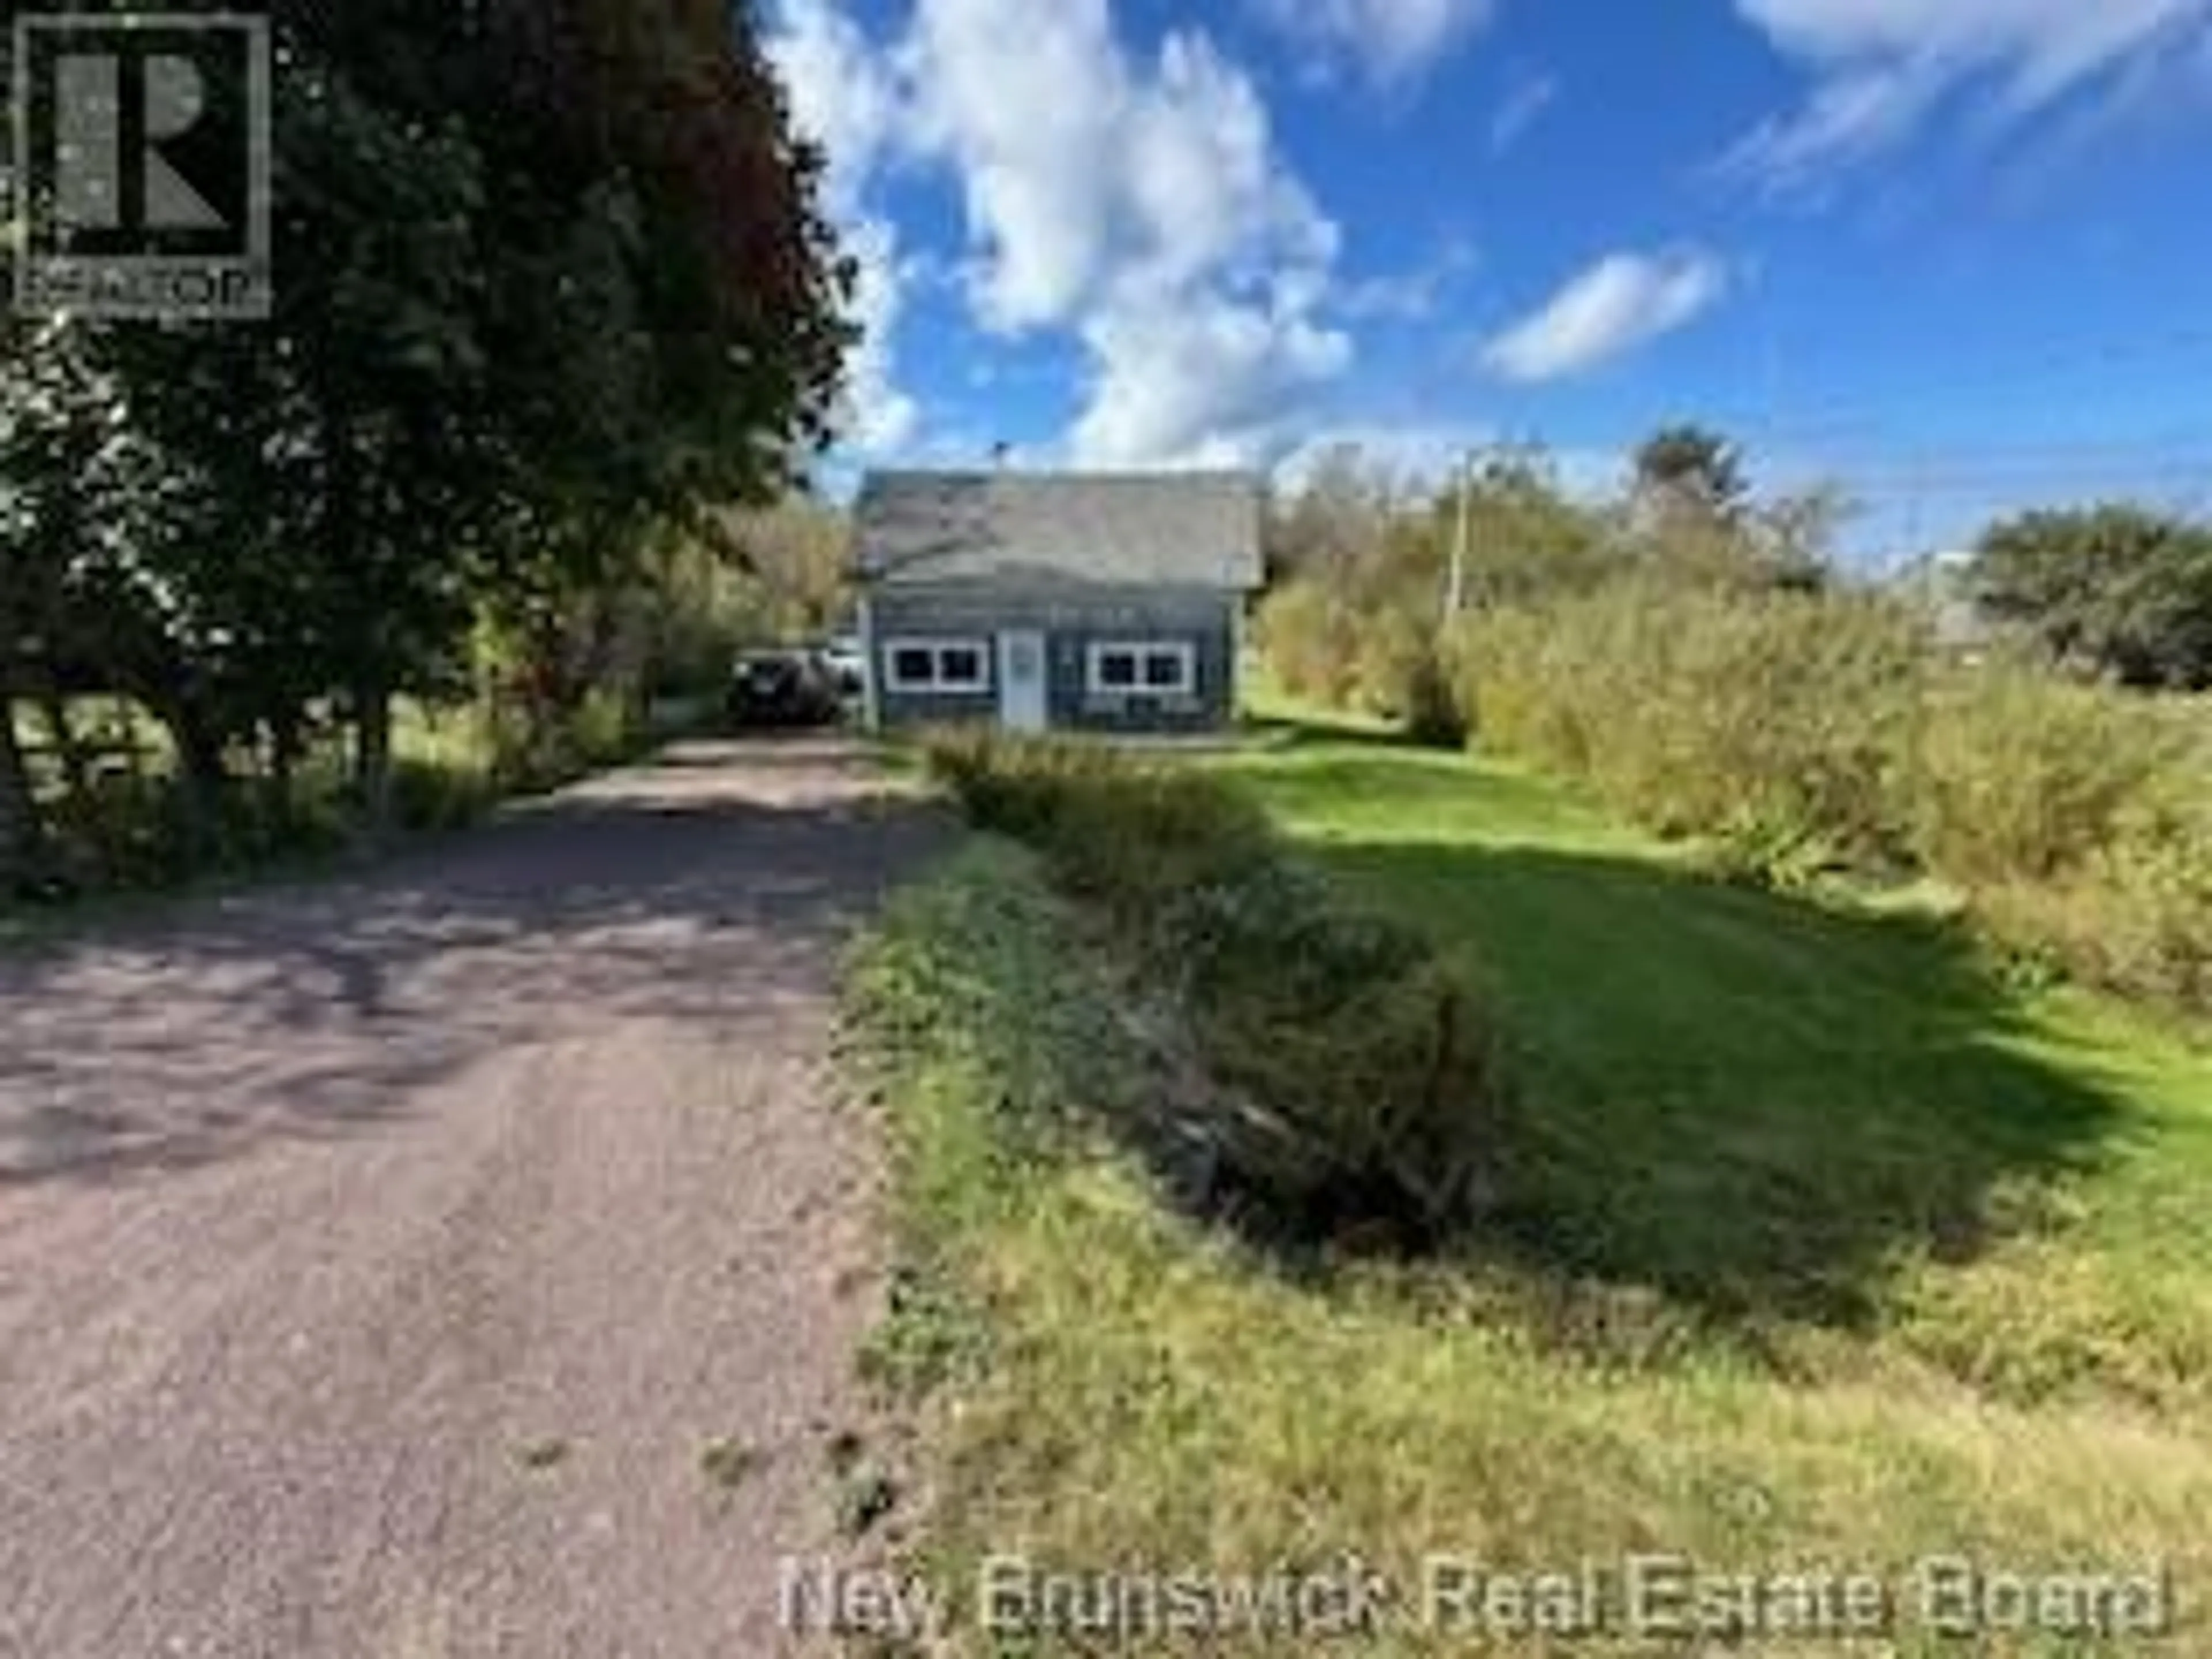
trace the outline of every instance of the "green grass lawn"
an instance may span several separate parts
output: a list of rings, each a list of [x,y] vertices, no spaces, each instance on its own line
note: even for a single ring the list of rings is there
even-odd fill
[[[2081,1378],[2159,1403],[2212,1400],[2212,1242],[2191,1219],[2212,1187],[2212,1058],[2173,1032],[2087,999],[2011,994],[1963,934],[1913,910],[1814,902],[1721,884],[1524,774],[1455,757],[1324,744],[1245,766],[1245,778],[1330,870],[1473,957],[1493,982],[1522,1051],[1526,1246],[1532,1261],[1595,1281],[1649,1289],[1733,1326],[1809,1323],[1923,1342],[1983,1386],[2039,1396]],[[1960,1350],[1960,1321],[1972,1317],[1977,1347]]]
[[[988,1552],[1020,1553],[1073,1570],[1255,1571],[1355,1553],[1411,1588],[1439,1555],[1521,1572],[1607,1571],[1639,1551],[1684,1556],[1709,1576],[1864,1570],[1897,1592],[1882,1644],[1747,1640],[1745,1652],[2131,1652],[2148,1644],[2065,1634],[2070,1601],[1949,1646],[1924,1617],[1915,1563],[1966,1556],[1993,1573],[2170,1573],[2181,1654],[2212,1650],[2212,1056],[2183,1034],[2091,998],[2008,991],[1966,941],[1908,906],[1803,901],[1724,886],[1523,773],[1318,731],[1224,763],[1325,866],[1469,956],[1508,1015],[1522,1080],[1508,1215],[1457,1258],[1417,1265],[1276,1261],[1170,1213],[1141,1173],[1109,1150],[1010,1151],[1001,1107],[1020,1092],[1094,1090],[1116,1062],[1103,973],[1071,957],[1065,923],[1003,849],[982,848],[896,924],[968,965],[934,1008],[942,1027],[896,1080],[902,1222],[927,1295],[890,1326],[891,1345],[989,1360],[938,1365],[927,1562],[956,1586]],[[1611,1578],[1604,1639],[1394,1618],[1360,1652],[1699,1651],[1671,1636],[1631,1637]],[[970,1632],[975,1651],[1097,1651],[1073,1636],[995,1647]],[[1011,985],[1025,986],[1020,1036],[987,1024]],[[1188,1650],[1312,1651],[1282,1635]]]

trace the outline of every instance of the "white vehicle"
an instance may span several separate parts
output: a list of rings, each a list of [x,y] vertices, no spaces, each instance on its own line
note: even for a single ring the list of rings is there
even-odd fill
[[[836,680],[842,695],[849,701],[864,696],[867,674],[866,653],[863,642],[858,635],[844,635],[830,638],[819,647],[818,658]]]

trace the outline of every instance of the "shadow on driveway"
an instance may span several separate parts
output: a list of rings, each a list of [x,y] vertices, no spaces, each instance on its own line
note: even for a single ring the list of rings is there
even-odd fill
[[[858,747],[831,738],[801,742],[683,744],[659,761],[520,809],[486,830],[411,854],[358,877],[180,906],[175,912],[0,959],[0,1192],[54,1181],[111,1181],[235,1157],[270,1138],[356,1133],[404,1114],[416,1094],[501,1050],[570,1038],[610,1021],[697,1024],[734,1041],[821,997],[843,936],[935,844],[939,827],[925,807],[897,797]]]

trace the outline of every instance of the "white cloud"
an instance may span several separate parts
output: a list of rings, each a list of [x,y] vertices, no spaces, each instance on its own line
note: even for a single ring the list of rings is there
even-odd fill
[[[1333,259],[1338,234],[1276,160],[1267,110],[1249,80],[1223,60],[1204,35],[1170,34],[1153,65],[1133,64],[1116,40],[1104,0],[1070,0],[1047,11],[1018,0],[921,0],[912,60],[921,142],[957,171],[979,258],[975,276],[978,315],[1001,331],[1069,324],[1086,314],[1107,291],[1135,276],[1165,289],[1259,272],[1284,259],[1303,268]]]
[[[1554,104],[1560,92],[1560,82],[1549,73],[1524,76],[1512,88],[1492,118],[1490,138],[1492,155],[1503,155],[1516,145]]]
[[[1150,62],[1133,58],[1116,35],[1106,0],[1070,0],[1046,9],[1028,0],[920,0],[906,56],[917,149],[951,167],[960,183],[975,258],[969,280],[972,309],[984,327],[1008,337],[1041,329],[1071,331],[1092,357],[1090,398],[1071,436],[1079,459],[1117,465],[1222,459],[1265,442],[1261,416],[1279,416],[1284,398],[1343,371],[1352,347],[1320,319],[1338,254],[1339,234],[1277,155],[1267,109],[1250,80],[1199,32],[1171,33]]]
[[[856,311],[874,329],[851,366],[857,441],[892,448],[914,441],[921,411],[896,387],[890,341],[917,264],[868,195],[893,167],[949,173],[963,208],[966,250],[957,280],[971,316],[985,331],[1011,339],[1044,331],[1073,337],[1089,356],[1088,399],[1067,439],[1077,459],[1103,464],[1151,464],[1257,453],[1300,392],[1344,372],[1353,344],[1328,323],[1340,234],[1279,155],[1267,106],[1252,80],[1199,30],[1171,31],[1149,58],[1133,53],[1117,33],[1109,0],[916,0],[908,26],[895,42],[874,43],[830,0],[785,0],[773,52],[791,85],[796,117],[831,153],[830,198],[864,271]]]
[[[847,229],[845,244],[859,266],[852,312],[863,336],[848,360],[846,396],[848,408],[844,425],[857,452],[873,458],[896,455],[915,442],[923,418],[918,400],[902,389],[896,380],[895,341],[906,297],[908,272],[899,258],[896,234],[881,220],[861,220]]]
[[[1348,63],[1372,85],[1386,89],[1403,88],[1419,80],[1492,20],[1496,0],[1255,0],[1259,16],[1312,54],[1316,68],[1326,73]]]
[[[1728,158],[1731,170],[1783,187],[1799,187],[1892,146],[1915,131],[1945,100],[1968,86],[1983,88],[1987,115],[2002,124],[2027,118],[2075,91],[2160,55],[2203,47],[2212,37],[2212,0],[1735,0],[1738,11],[1783,53],[1814,70],[1817,82],[1802,108],[1765,123],[1746,137]]]
[[[1476,246],[1464,235],[1455,234],[1445,240],[1427,264],[1414,268],[1372,275],[1340,283],[1332,295],[1331,308],[1337,314],[1352,320],[1407,324],[1430,321],[1443,307],[1456,284],[1481,262]]]
[[[1692,322],[1723,297],[1729,281],[1727,269],[1717,257],[1698,249],[1680,249],[1650,254],[1621,252],[1603,258],[1567,283],[1545,305],[1495,337],[1484,349],[1484,362],[1493,372],[1514,382],[1535,383],[1565,378],[1595,369]]]
[[[1351,359],[1350,342],[1292,309],[1278,315],[1217,296],[1160,307],[1109,307],[1084,331],[1100,366],[1091,401],[1073,434],[1074,452],[1085,461],[1109,465],[1158,463],[1213,465],[1251,460],[1284,442],[1285,405],[1301,392],[1343,372]]]
[[[918,143],[958,173],[972,237],[981,245],[975,286],[980,311],[994,327],[1012,330],[1064,321],[1097,280],[1110,234],[1093,167],[1110,147],[1126,93],[1118,78],[1093,73],[1113,65],[1114,45],[1103,0],[1079,0],[1027,16],[1002,0],[921,0],[906,50]]]
[[[841,427],[856,452],[869,458],[894,456],[913,444],[923,420],[921,406],[897,382],[895,340],[905,302],[908,270],[894,226],[866,207],[868,184],[898,143],[901,118],[899,91],[866,36],[828,0],[785,0],[778,29],[767,46],[790,94],[795,125],[823,148],[828,161],[824,203],[859,270],[849,313],[862,336],[848,357]]]
[[[782,0],[776,28],[766,46],[789,92],[796,126],[823,148],[829,162],[826,206],[839,219],[857,216],[868,180],[896,142],[900,117],[897,90],[867,35],[830,0]]]

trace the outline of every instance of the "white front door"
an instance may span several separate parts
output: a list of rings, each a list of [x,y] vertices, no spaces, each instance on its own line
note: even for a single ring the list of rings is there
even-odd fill
[[[1042,732],[1049,726],[1046,637],[1042,632],[1024,630],[1002,633],[998,637],[1000,724],[1006,730],[1017,732]]]

